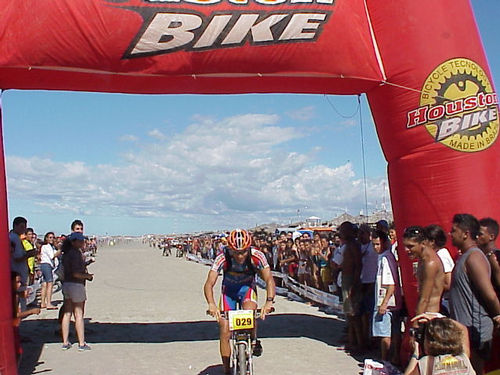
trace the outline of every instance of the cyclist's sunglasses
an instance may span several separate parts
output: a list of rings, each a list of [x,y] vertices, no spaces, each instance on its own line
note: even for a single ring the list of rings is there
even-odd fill
[[[249,249],[243,250],[239,250],[239,251],[231,249],[230,248],[230,253],[234,255],[246,255],[248,253]]]

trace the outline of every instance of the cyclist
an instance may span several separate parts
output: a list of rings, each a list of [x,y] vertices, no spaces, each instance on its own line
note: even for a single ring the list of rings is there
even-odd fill
[[[246,230],[240,229],[234,229],[227,239],[228,244],[216,258],[204,285],[204,292],[208,305],[208,313],[217,319],[220,329],[220,351],[225,373],[230,373],[230,357],[231,353],[229,324],[227,320],[221,316],[220,311],[236,310],[238,303],[243,309],[252,310],[257,309],[257,290],[255,278],[257,272],[266,283],[267,299],[261,310],[261,318],[265,319],[266,315],[272,310],[275,294],[275,284],[268,263],[264,254],[251,246],[252,238]],[[213,293],[213,288],[221,271],[223,271],[222,292],[218,308],[216,305]],[[253,354],[258,357],[262,352],[262,347],[257,339],[253,346]],[[253,337],[256,337],[255,329]]]

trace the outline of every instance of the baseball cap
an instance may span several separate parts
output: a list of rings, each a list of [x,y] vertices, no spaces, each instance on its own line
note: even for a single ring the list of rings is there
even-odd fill
[[[80,232],[72,232],[68,237],[70,241],[78,240],[82,241],[86,240],[85,239],[84,235]]]
[[[389,229],[389,225],[387,221],[382,219],[383,220],[379,220],[376,224],[382,226],[387,229]]]

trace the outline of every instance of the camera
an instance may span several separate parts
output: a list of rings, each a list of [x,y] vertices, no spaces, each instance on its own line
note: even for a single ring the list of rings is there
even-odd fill
[[[428,322],[425,323],[421,323],[416,327],[411,327],[409,330],[410,336],[414,338],[422,348],[424,343],[425,333],[427,326]]]

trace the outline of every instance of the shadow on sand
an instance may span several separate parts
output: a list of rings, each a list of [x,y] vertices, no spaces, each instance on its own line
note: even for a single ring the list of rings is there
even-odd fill
[[[218,340],[218,325],[214,320],[161,323],[111,323],[93,322],[87,318],[85,327],[86,331],[86,340],[90,343],[161,343]],[[323,342],[331,346],[339,347],[345,325],[343,321],[326,317],[321,317],[303,314],[273,314],[264,321],[259,321],[259,338],[296,338],[305,337]],[[24,353],[19,371],[19,375],[38,374],[36,367],[40,364],[39,360],[44,344],[62,342],[58,333],[57,319],[43,319],[39,320],[25,320],[21,325],[21,336],[29,337],[30,341],[23,343]],[[222,373],[219,365],[213,365],[204,370],[202,374],[217,374]]]

